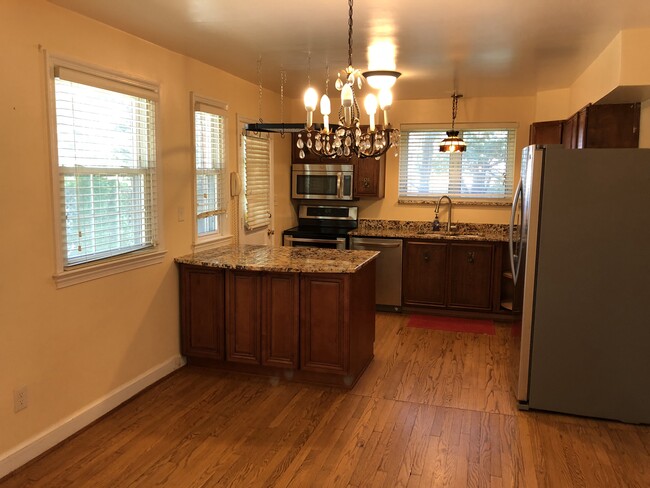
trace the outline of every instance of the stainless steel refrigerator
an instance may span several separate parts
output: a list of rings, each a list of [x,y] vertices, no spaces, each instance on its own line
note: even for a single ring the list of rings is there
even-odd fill
[[[522,329],[517,399],[521,407],[638,423],[650,423],[650,149],[565,149],[560,146],[528,146],[523,150],[521,180],[515,195],[511,225],[511,262],[514,276],[523,281]]]

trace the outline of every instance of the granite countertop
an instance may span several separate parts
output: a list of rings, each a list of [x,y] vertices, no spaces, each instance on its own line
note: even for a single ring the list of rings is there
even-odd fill
[[[446,222],[441,221],[441,231],[432,231],[432,222],[364,219],[360,219],[358,228],[351,232],[349,236],[419,239],[464,240],[494,242],[507,242],[509,238],[509,226],[505,224],[489,224],[457,223],[453,224],[451,233],[446,233]]]
[[[354,273],[380,253],[373,251],[358,251],[297,247],[276,247],[245,245],[243,246],[226,246],[199,252],[176,258],[174,262],[186,264],[219,268],[257,271],[280,272],[313,273]]]

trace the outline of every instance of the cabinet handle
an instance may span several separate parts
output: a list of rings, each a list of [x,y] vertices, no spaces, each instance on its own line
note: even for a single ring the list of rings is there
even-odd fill
[[[365,188],[369,188],[370,186],[370,181],[368,177],[364,177],[363,180],[363,187]]]
[[[424,261],[427,262],[428,262],[430,258],[429,253],[425,253],[423,257]]]
[[[467,262],[473,264],[475,259],[475,252],[473,251],[468,251],[467,254]]]

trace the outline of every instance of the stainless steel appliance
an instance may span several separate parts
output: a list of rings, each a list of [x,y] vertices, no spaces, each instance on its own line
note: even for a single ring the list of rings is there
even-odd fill
[[[313,247],[343,249],[347,249],[348,245],[347,233],[358,226],[358,207],[319,205],[300,205],[298,210],[299,226],[283,231],[283,245],[295,247]]]
[[[525,266],[520,365],[517,397],[522,408],[530,408],[638,423],[650,423],[650,321],[647,304],[650,293],[650,149],[590,149],[568,150],[558,146],[529,146],[523,150],[521,181],[513,210],[521,209],[520,239],[513,239],[513,275],[521,263]]]
[[[376,260],[376,305],[378,310],[401,311],[402,287],[401,289],[402,273],[402,239],[392,239],[368,237],[350,237],[350,248],[353,250],[366,250],[379,251],[380,253]]]
[[[345,200],[353,200],[353,165],[349,164],[292,164],[292,198],[297,199]]]

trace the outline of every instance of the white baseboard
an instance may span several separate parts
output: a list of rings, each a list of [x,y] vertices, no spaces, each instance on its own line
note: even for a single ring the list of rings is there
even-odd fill
[[[181,367],[185,364],[184,357],[176,355],[110,392],[96,401],[79,410],[68,417],[20,444],[11,450],[0,454],[0,479],[64,440],[112,410],[144,389]]]

